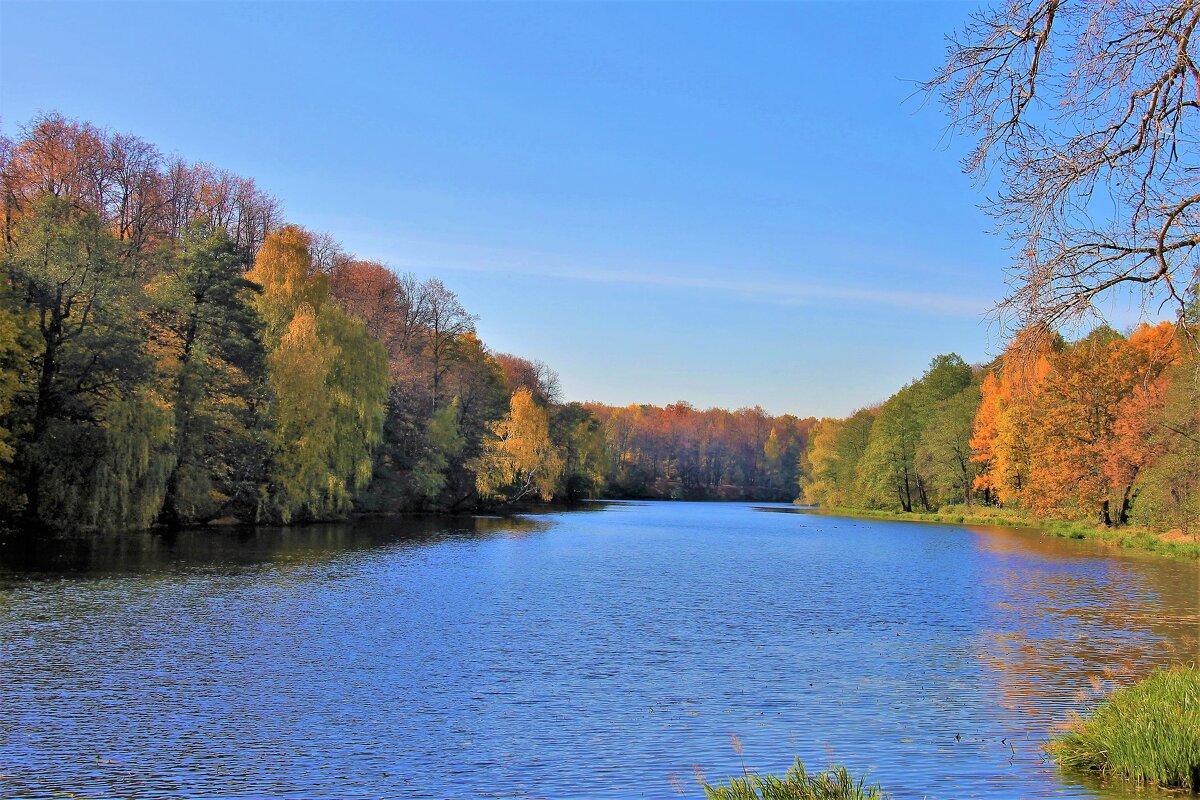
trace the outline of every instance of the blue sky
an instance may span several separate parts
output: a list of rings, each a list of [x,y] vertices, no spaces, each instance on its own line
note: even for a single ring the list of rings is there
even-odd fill
[[[944,35],[964,21],[973,4],[399,4],[4,4],[0,6],[0,112],[9,135],[39,110],[52,110],[147,139],[166,151],[249,175],[282,200],[288,219],[337,236],[352,252],[445,281],[480,318],[479,332],[492,348],[545,360],[560,371],[567,398],[615,403],[690,401],[699,406],[760,406],[777,413],[840,415],[887,397],[942,351],[984,361],[1002,345],[984,311],[1002,295],[1009,253],[978,206],[982,196],[958,166],[966,141],[947,137],[941,110],[914,93],[913,81],[931,75],[943,55]]]

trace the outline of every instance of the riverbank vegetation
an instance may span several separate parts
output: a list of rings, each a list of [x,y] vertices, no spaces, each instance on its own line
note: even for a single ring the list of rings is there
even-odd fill
[[[475,332],[476,319],[441,280],[400,273],[348,253],[330,236],[287,224],[280,204],[248,178],[162,154],[142,139],[50,114],[35,118],[13,139],[0,137],[3,250],[0,254],[0,524],[13,528],[85,530],[187,525],[217,520],[257,523],[333,519],[355,512],[454,511],[515,502],[612,496],[791,500],[810,420],[766,415],[761,409],[699,411],[688,405],[612,407],[561,402],[556,373],[542,362],[491,351]]]
[[[1069,10],[1059,2],[1014,3],[978,10],[949,39],[944,65],[923,88],[942,102],[953,131],[973,140],[962,167],[979,182],[993,187],[983,207],[1014,246],[1009,295],[999,305],[996,318],[1013,337],[1001,359],[971,370],[951,356],[935,361],[927,373],[882,404],[842,420],[824,420],[816,426],[805,472],[804,495],[809,502],[867,510],[932,513],[949,504],[982,505],[1016,512],[1029,521],[1066,520],[1082,535],[1121,536],[1121,543],[1157,549],[1200,545],[1200,232],[1194,172],[1197,72],[1192,38],[1198,21],[1193,4],[1083,4]],[[1064,341],[1059,332],[1097,318],[1102,309],[1125,307],[1174,316],[1174,320],[1121,333],[1102,325],[1076,341]]]
[[[994,506],[950,504],[932,512],[850,508],[836,508],[820,509],[819,513],[836,516],[897,521],[1024,528],[1034,528],[1043,535],[1071,539],[1097,541],[1120,548],[1138,550],[1187,559],[1200,559],[1200,544],[1175,532],[1166,534],[1138,526],[1113,527],[1086,521],[1036,518],[1023,511]]]
[[[1046,748],[1056,762],[1062,767],[1131,780],[1134,784],[1194,790],[1200,789],[1200,669],[1194,666],[1181,666],[1157,672],[1137,684],[1117,691],[1088,717],[1076,721],[1069,730],[1053,740]]]
[[[835,766],[816,773],[808,773],[803,763],[798,759],[783,777],[750,773],[742,777],[731,778],[726,786],[703,784],[707,800],[886,800],[887,796],[878,784],[868,786],[865,777],[855,780],[845,766]]]
[[[1125,336],[1104,325],[1074,343],[1045,331],[1029,331],[1017,336],[1003,355],[990,364],[972,368],[953,354],[935,358],[926,373],[878,406],[859,411],[844,419],[822,419],[815,425],[803,460],[802,501],[823,507],[867,513],[917,515],[958,522],[1035,524],[1064,536],[1106,538],[1150,549],[1200,556],[1200,363],[1195,346],[1198,308],[1194,303],[1178,321],[1139,326]]]

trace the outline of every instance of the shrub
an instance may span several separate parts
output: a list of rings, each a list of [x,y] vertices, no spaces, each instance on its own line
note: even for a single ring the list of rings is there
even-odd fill
[[[1121,776],[1136,783],[1195,790],[1200,788],[1200,669],[1194,666],[1180,667],[1156,672],[1134,686],[1116,691],[1087,718],[1076,720],[1068,731],[1052,740],[1046,748],[1060,766],[1110,776]]]
[[[845,767],[833,767],[815,774],[809,774],[799,758],[783,778],[772,775],[749,774],[740,778],[730,778],[728,786],[715,786],[704,784],[707,800],[887,800],[879,785],[865,786],[865,777],[855,781]]]

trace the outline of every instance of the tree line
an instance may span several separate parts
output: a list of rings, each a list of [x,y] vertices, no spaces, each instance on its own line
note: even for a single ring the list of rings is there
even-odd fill
[[[730,411],[723,409],[699,410],[683,402],[661,407],[642,405],[615,407],[590,404],[586,408],[603,422],[613,459],[609,466],[608,482],[617,494],[628,497],[777,500],[789,502],[795,498],[800,458],[815,418],[801,419],[788,414],[772,417],[757,407]]]
[[[515,502],[604,496],[789,498],[810,421],[769,417],[759,409],[698,411],[688,406],[614,408],[562,402],[556,373],[544,363],[490,350],[475,333],[475,318],[439,279],[419,279],[347,253],[333,237],[286,223],[279,203],[248,178],[162,154],[143,140],[49,113],[33,120],[13,139],[0,137],[3,249],[0,255],[0,523],[30,529],[116,529],[226,521],[282,523],[343,517],[352,512],[454,511]]]
[[[1091,520],[1113,526],[1135,523],[1157,529],[1200,531],[1200,356],[1194,343],[1200,331],[1200,308],[1194,299],[1175,323],[1142,324],[1125,336],[1104,325],[1073,343],[1044,328],[1021,330],[997,360],[974,368],[954,354],[936,357],[926,372],[878,406],[860,410],[845,419],[822,418],[814,427],[804,457],[801,486],[805,502],[830,507],[932,512],[949,505],[981,503],[1024,510],[1036,516]]]

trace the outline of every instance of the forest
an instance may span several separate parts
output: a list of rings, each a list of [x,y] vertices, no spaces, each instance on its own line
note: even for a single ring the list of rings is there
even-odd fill
[[[149,142],[48,113],[0,141],[4,239],[0,267],[0,525],[29,531],[127,529],[223,522],[284,523],[341,518],[355,512],[462,511],[527,502],[602,497],[792,499],[811,420],[766,415],[761,409],[699,411],[688,405],[615,407],[562,402],[555,371],[540,361],[491,351],[476,333],[476,319],[440,279],[403,274],[346,252],[333,236],[287,223],[280,203],[251,180],[214,167],[165,156]]]
[[[1141,324],[1126,335],[1102,325],[1073,343],[1044,328],[1028,328],[1015,335],[1004,353],[991,364],[972,368],[954,354],[936,357],[924,374],[879,405],[858,411],[844,419],[825,418],[815,424],[804,456],[802,494],[805,502],[831,508],[930,512],[951,505],[985,504],[1020,510],[1035,518],[1082,520],[1113,527],[1134,524],[1156,530],[1178,530],[1189,536],[1200,532],[1200,366],[1196,345],[1200,310],[1194,301],[1175,323]]]
[[[1123,335],[1104,325],[1072,343],[1046,325],[1025,327],[993,363],[973,367],[954,354],[935,357],[925,374],[882,403],[839,420],[770,416],[760,408],[699,410],[688,404],[611,406],[563,401],[556,372],[544,362],[490,350],[476,333],[476,319],[441,280],[397,271],[346,252],[333,236],[286,223],[280,203],[249,179],[163,154],[139,138],[51,114],[30,121],[15,139],[0,139],[4,245],[0,264],[0,519],[5,527],[44,530],[129,529],[213,522],[282,523],[340,518],[356,512],[465,511],[523,503],[601,498],[793,500],[834,508],[932,511],[952,505],[996,505],[1051,517],[1189,531],[1200,529],[1200,426],[1195,301],[1175,321],[1141,326]]]

